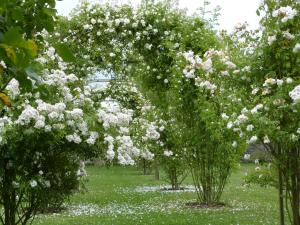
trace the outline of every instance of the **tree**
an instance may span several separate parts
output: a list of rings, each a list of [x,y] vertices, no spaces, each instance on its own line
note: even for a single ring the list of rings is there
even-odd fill
[[[289,214],[291,223],[296,225],[300,224],[300,210],[299,206],[300,196],[300,188],[299,184],[300,174],[300,166],[299,162],[300,158],[298,128],[299,130],[298,112],[299,108],[298,101],[299,70],[296,65],[299,63],[299,40],[297,36],[299,29],[299,3],[292,1],[282,1],[278,2],[270,1],[264,1],[260,7],[259,12],[264,13],[261,23],[264,28],[261,43],[257,50],[255,60],[253,63],[257,69],[252,69],[256,79],[253,84],[258,90],[256,94],[255,103],[263,106],[259,113],[253,116],[253,125],[255,128],[252,133],[253,137],[257,137],[273,155],[279,174],[279,189],[280,199],[284,197],[287,200],[285,206]],[[284,223],[283,214],[281,212],[281,223]],[[283,201],[281,200],[281,206],[283,206]]]
[[[89,98],[85,96],[79,96],[75,89],[77,85],[82,87],[82,82],[73,74],[66,74],[63,68],[68,67],[56,53],[67,60],[69,51],[62,45],[58,45],[56,50],[52,47],[43,48],[48,44],[44,41],[46,30],[53,32],[55,12],[55,0],[37,1],[33,0],[23,1],[15,0],[9,1],[3,0],[0,5],[0,75],[1,92],[0,96],[3,106],[1,110],[0,171],[0,205],[3,210],[0,219],[4,225],[27,224],[39,210],[43,211],[50,207],[60,207],[63,201],[79,187],[78,172],[80,157],[85,157],[84,150],[90,145],[94,144],[99,135],[95,132],[89,132],[86,121],[91,116],[84,117],[83,110],[76,107],[82,107],[92,113],[91,105],[83,102]],[[81,129],[81,134],[76,135],[77,129]],[[79,149],[78,143],[83,143]],[[86,142],[80,139],[84,137]],[[74,100],[74,104],[69,101]]]

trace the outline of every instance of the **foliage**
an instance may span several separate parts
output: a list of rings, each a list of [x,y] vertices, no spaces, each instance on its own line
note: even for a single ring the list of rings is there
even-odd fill
[[[48,68],[43,70],[39,83],[31,92],[23,93],[19,90],[19,82],[13,78],[7,87],[8,94],[14,101],[14,107],[6,110],[1,119],[0,167],[0,187],[1,193],[0,202],[4,209],[4,214],[1,219],[4,224],[26,224],[39,210],[45,210],[49,207],[60,206],[67,197],[79,188],[79,178],[84,174],[78,173],[80,158],[89,157],[98,151],[96,141],[99,137],[98,133],[94,131],[96,124],[90,117],[93,107],[89,100],[87,92],[83,95],[78,91],[81,81],[73,74],[68,75],[61,69],[51,69],[51,73]],[[45,60],[49,62],[51,57],[62,67],[66,66],[50,47],[36,60],[40,61]]]
[[[0,6],[0,54],[1,92],[1,99],[4,104],[1,115],[0,160],[1,164],[0,173],[0,204],[4,212],[1,216],[1,222],[6,225],[25,224],[40,210],[45,210],[49,207],[59,207],[67,197],[78,189],[79,179],[83,174],[78,172],[80,159],[95,154],[98,150],[95,144],[96,140],[99,136],[97,132],[90,132],[88,128],[93,129],[96,124],[91,117],[93,110],[87,89],[84,96],[81,92],[84,84],[73,74],[65,74],[67,66],[56,53],[56,50],[45,41],[47,33],[44,29],[53,30],[55,11],[55,1],[1,1]],[[58,52],[63,56],[68,50],[63,48]],[[78,146],[82,141],[82,146]]]
[[[199,194],[199,200],[209,204],[219,200],[223,189],[232,167],[242,145],[236,147],[237,143],[232,146],[235,136],[219,128],[220,125],[226,126],[224,122],[220,117],[222,112],[219,108],[226,95],[219,96],[213,102],[209,91],[199,89],[199,80],[192,79],[184,74],[187,62],[184,58],[184,52],[192,51],[196,52],[201,56],[207,57],[206,67],[209,67],[210,59],[214,52],[212,48],[221,47],[220,43],[212,31],[196,16],[190,17],[175,7],[171,7],[170,2],[159,1],[140,5],[136,11],[129,6],[92,5],[84,4],[74,12],[73,16],[69,21],[63,20],[60,27],[60,41],[68,40],[77,56],[89,60],[83,64],[79,63],[80,70],[85,69],[87,73],[94,71],[96,66],[104,69],[111,68],[119,79],[129,77],[136,83],[143,94],[159,112],[161,118],[166,124],[162,136],[166,152],[170,151],[175,155],[165,163],[167,170],[172,170],[172,166],[179,162],[185,162],[186,166],[189,165],[195,176],[195,183],[200,193],[218,191],[214,198],[210,197],[203,198]],[[218,62],[216,66],[223,68],[227,65]],[[215,171],[208,175],[204,170]],[[209,180],[213,181],[209,183],[202,183]],[[184,169],[179,174],[185,174]],[[85,48],[78,48],[84,44]],[[214,187],[219,184],[219,188]],[[202,165],[206,165],[203,169]]]
[[[239,113],[239,117],[244,117],[242,129],[246,134],[249,143],[261,142],[272,155],[279,174],[278,181],[279,195],[282,200],[283,194],[281,194],[285,188],[286,207],[290,213],[290,219],[292,224],[299,224],[300,212],[299,206],[300,190],[297,184],[299,181],[299,162],[300,158],[298,146],[299,144],[299,126],[298,115],[299,107],[298,100],[299,70],[296,65],[299,61],[299,39],[298,35],[299,31],[299,2],[295,1],[264,1],[257,12],[263,15],[261,22],[262,28],[262,33],[254,52],[250,54],[248,58],[251,68],[246,78],[249,82],[251,89],[244,89],[248,94],[239,95],[245,100],[243,110]],[[283,213],[282,211],[281,219],[283,222]],[[280,204],[283,205],[283,199]]]
[[[274,166],[270,163],[266,165],[257,165],[260,163],[257,163],[256,168],[248,172],[247,173],[244,179],[244,181],[246,185],[257,184],[263,187],[266,187],[271,186],[276,188],[277,186],[278,188],[278,181],[277,176],[278,172]]]
[[[247,31],[245,24],[238,24],[232,34],[222,32],[216,35],[212,27],[218,13],[214,10],[212,20],[205,19],[207,1],[202,9],[202,15],[189,16],[175,6],[175,1],[145,1],[135,9],[129,5],[90,4],[85,2],[73,12],[71,18],[60,18],[58,27],[53,31],[55,1],[12,1],[0,2],[0,70],[1,76],[0,99],[4,106],[1,118],[0,160],[2,161],[0,186],[1,192],[0,203],[5,207],[4,224],[16,224],[15,214],[19,211],[21,223],[25,224],[36,211],[35,207],[46,205],[43,196],[60,203],[78,184],[76,173],[80,159],[98,154],[102,149],[101,156],[111,163],[116,162],[126,165],[132,165],[141,160],[160,162],[175,189],[180,185],[180,176],[184,178],[188,166],[198,195],[198,202],[210,206],[219,202],[231,171],[247,144],[262,144],[272,156],[272,162],[278,175],[278,183],[271,171],[258,169],[246,178],[249,182],[278,185],[281,213],[281,223],[284,224],[283,191],[285,191],[286,207],[293,225],[299,225],[299,202],[300,198],[299,177],[299,107],[300,97],[299,74],[299,20],[300,5],[298,1],[288,0],[263,0],[256,14],[262,14],[261,29],[257,31]],[[111,71],[116,77],[106,90],[92,90],[84,82],[97,71]],[[57,149],[62,154],[55,154],[57,170],[47,173],[55,182],[57,173],[67,181],[48,187],[45,172],[38,167],[51,171],[46,165]],[[70,178],[58,171],[65,171],[70,168]],[[28,156],[36,154],[39,159],[30,161]],[[54,192],[55,188],[66,188],[61,192]],[[40,149],[47,149],[46,153],[40,155]],[[52,189],[44,195],[45,187]],[[43,28],[53,32],[49,34]]]
[[[14,78],[18,80],[22,89],[29,91],[33,88],[28,78],[37,79],[38,67],[34,59],[37,57],[39,48],[38,40],[42,40],[40,36],[36,36],[36,34],[44,29],[50,31],[54,31],[54,20],[56,13],[55,4],[55,0],[36,1],[36,0],[21,1],[17,0],[3,0],[0,4],[0,57],[1,61],[0,70],[0,74],[2,74],[0,81],[1,87],[0,91],[3,92],[10,80]]]

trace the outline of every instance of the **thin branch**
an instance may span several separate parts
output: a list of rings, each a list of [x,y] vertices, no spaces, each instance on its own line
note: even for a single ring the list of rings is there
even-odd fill
[[[4,91],[5,89],[14,77],[11,77],[4,85],[0,90],[0,92]],[[6,72],[6,74],[7,74],[7,73]]]
[[[18,200],[16,204],[16,208],[18,208],[22,201],[24,195],[24,191],[22,192],[21,193]]]
[[[4,214],[3,213],[0,217],[0,220],[3,225],[4,223],[4,219],[3,218]]]

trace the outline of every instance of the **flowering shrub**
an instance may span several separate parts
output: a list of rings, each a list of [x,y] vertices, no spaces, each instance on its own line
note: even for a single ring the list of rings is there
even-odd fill
[[[299,93],[298,89],[299,83],[299,70],[296,65],[299,60],[299,14],[300,6],[298,1],[263,1],[258,11],[264,15],[261,21],[263,28],[261,40],[250,62],[253,64],[249,77],[251,80],[252,93],[248,103],[249,107],[255,107],[251,110],[244,108],[243,113],[248,119],[243,126],[245,127],[252,125],[254,129],[248,129],[247,134],[249,142],[258,142],[262,143],[274,157],[274,162],[279,172],[278,183],[280,199],[283,197],[283,188],[286,192],[286,209],[291,212],[291,224],[300,224],[300,214],[299,204],[300,192],[299,188],[296,184],[299,180],[299,160],[300,156],[298,147],[299,143],[298,99]],[[281,221],[283,222],[285,213],[281,212]],[[280,205],[283,212],[283,200],[280,200]]]
[[[278,181],[277,177],[278,171],[276,171],[276,167],[275,169],[271,163],[270,162],[267,166],[265,165],[259,165],[259,163],[257,163],[255,169],[252,171],[247,172],[246,177],[245,175],[244,181],[246,185],[255,184],[257,184],[263,187],[273,186],[274,187],[278,187]]]
[[[12,108],[5,107],[1,118],[0,161],[0,187],[1,193],[0,202],[4,209],[4,214],[1,220],[4,224],[25,224],[39,211],[45,210],[49,207],[59,207],[68,196],[78,189],[80,177],[84,174],[78,172],[81,158],[89,157],[98,151],[96,142],[100,139],[99,133],[95,130],[99,125],[89,121],[95,110],[89,96],[88,88],[84,88],[83,83],[76,75],[66,73],[65,70],[68,66],[56,53],[54,49],[45,42],[45,50],[36,61],[43,62],[45,66],[39,79],[30,81],[33,85],[31,92],[25,91],[16,79],[11,79],[6,88],[8,96],[14,100]],[[85,90],[82,95],[81,87]]]
[[[299,13],[299,2],[295,1],[263,1],[257,13],[263,15],[261,22],[262,27],[260,33],[256,34],[248,32],[243,28],[240,28],[236,35],[235,41],[239,35],[243,39],[244,43],[236,41],[236,44],[231,43],[230,48],[234,63],[238,61],[236,70],[229,77],[230,82],[229,88],[232,93],[226,96],[230,96],[235,105],[221,109],[228,115],[227,128],[236,133],[249,144],[256,144],[263,145],[266,150],[272,154],[275,166],[279,173],[278,180],[281,214],[281,224],[284,224],[283,200],[283,196],[286,198],[286,209],[290,211],[292,224],[299,224],[299,189],[296,184],[299,177],[298,173],[299,169],[298,132],[299,127],[298,116],[298,84],[299,80],[298,75],[299,72],[296,65],[299,60],[298,49]],[[284,188],[287,194],[284,196],[283,191]]]
[[[124,165],[143,165],[145,175],[148,167],[152,165],[157,169],[158,165],[164,169],[167,174],[167,179],[172,185],[173,189],[178,189],[182,179],[186,176],[184,163],[182,158],[178,157],[176,150],[171,144],[171,141],[166,142],[166,137],[170,137],[166,133],[166,128],[169,129],[166,121],[162,120],[158,109],[152,105],[144,97],[132,81],[124,80],[113,80],[103,92],[102,97],[104,99],[103,104],[107,107],[106,111],[101,108],[100,115],[105,121],[115,121],[113,127],[107,127],[105,141],[107,144],[108,150],[106,158],[112,161],[115,157],[115,152],[120,163]],[[130,118],[125,124],[117,124],[120,119],[120,111],[127,111]],[[173,151],[169,150],[172,146]],[[127,106],[127,109],[122,108]],[[181,174],[184,177],[180,178]]]
[[[45,29],[51,32],[54,28],[55,1],[49,0],[38,2],[34,0],[22,1],[11,0],[13,1],[1,1],[0,6],[0,95],[1,102],[0,129],[0,206],[3,211],[0,218],[1,223],[6,225],[25,224],[35,215],[38,210],[42,210],[50,206],[60,205],[62,201],[76,189],[78,185],[77,169],[79,160],[77,155],[78,147],[68,143],[64,136],[75,129],[66,124],[67,110],[72,110],[78,107],[61,99],[63,86],[66,85],[65,90],[70,90],[67,86],[69,81],[73,82],[78,78],[73,75],[67,75],[58,67],[50,67],[54,70],[44,70],[42,78],[38,76],[46,62],[41,59],[36,59],[40,50],[45,45],[39,32]],[[48,56],[54,57],[55,49],[47,48]],[[61,59],[59,64],[63,65]],[[63,50],[59,52],[64,54]],[[61,85],[57,84],[62,81]],[[53,81],[58,83],[50,83]]]

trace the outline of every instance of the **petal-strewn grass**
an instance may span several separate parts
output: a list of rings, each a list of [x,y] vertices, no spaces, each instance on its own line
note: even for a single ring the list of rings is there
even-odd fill
[[[162,181],[155,181],[153,175],[143,176],[139,171],[134,168],[113,167],[109,169],[97,167],[88,167],[89,181],[86,185],[88,191],[83,194],[75,194],[67,205],[67,209],[59,214],[47,215],[38,215],[38,218],[34,221],[34,225],[101,225],[125,225],[148,224],[185,225],[189,224],[196,225],[276,225],[278,220],[277,191],[272,188],[262,188],[258,186],[243,187],[243,174],[249,167],[244,165],[240,169],[234,172],[226,189],[222,200],[226,203],[226,207],[213,209],[195,209],[187,207],[186,203],[195,201],[196,195],[193,191],[174,192],[166,191],[161,191],[161,187],[165,187],[166,184]],[[189,188],[192,183],[190,178],[184,183]]]

